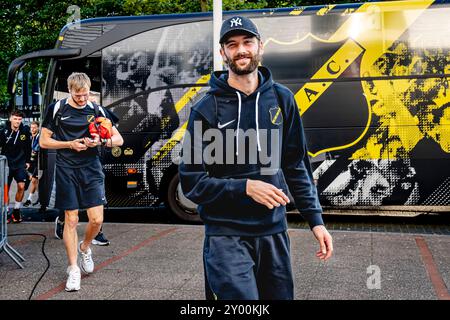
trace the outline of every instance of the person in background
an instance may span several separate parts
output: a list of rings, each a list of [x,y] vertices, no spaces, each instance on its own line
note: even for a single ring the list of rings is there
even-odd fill
[[[23,113],[18,110],[13,110],[10,115],[9,121],[7,122],[5,127],[0,132],[0,140],[1,154],[6,156],[9,168],[9,172],[7,184],[9,189],[13,179],[17,182],[17,191],[15,197],[15,203],[11,215],[8,219],[8,223],[20,223],[22,219],[20,211],[25,191],[25,187],[28,177],[27,170],[30,166],[31,145],[30,138],[30,128],[22,123],[23,117]]]
[[[32,203],[32,199],[35,193],[38,189],[38,185],[39,181],[38,176],[38,159],[40,148],[39,144],[39,140],[40,132],[39,133],[40,126],[39,122],[33,121],[30,126],[31,130],[31,147],[30,166],[28,169],[30,176],[31,181],[29,194],[27,199],[23,205],[25,207],[32,205],[34,206],[40,203],[38,198],[36,202]]]

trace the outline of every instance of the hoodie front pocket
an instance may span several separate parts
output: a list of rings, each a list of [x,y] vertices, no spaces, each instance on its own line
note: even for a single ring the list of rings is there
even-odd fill
[[[216,202],[206,205],[201,216],[209,222],[236,224],[250,226],[264,226],[276,224],[284,218],[286,212],[284,206],[275,207],[270,209],[264,205],[257,202],[252,198],[244,193],[234,197],[233,201],[221,202]],[[269,174],[262,174],[261,170],[253,171],[248,173],[229,176],[226,178],[259,180],[270,184],[279,189],[286,190],[285,183],[284,186],[279,176],[279,169],[275,169]]]
[[[270,184],[274,186],[279,189],[281,189],[286,193],[286,184],[281,182],[283,181],[279,178],[280,170],[271,174],[263,174],[262,175],[260,171],[252,173],[244,174],[234,178],[257,180],[262,181]],[[259,214],[271,213],[273,209],[268,209],[266,206],[259,203],[249,196],[245,195],[243,199],[237,203],[241,209],[245,209],[252,213]]]

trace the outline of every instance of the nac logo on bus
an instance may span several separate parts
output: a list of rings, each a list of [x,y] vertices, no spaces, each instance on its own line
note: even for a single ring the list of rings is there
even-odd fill
[[[363,94],[363,89],[360,81],[341,81],[345,78],[359,76],[361,58],[366,50],[358,42],[351,38],[338,41],[323,40],[309,33],[302,38],[287,42],[269,38],[265,44],[265,65],[272,70],[275,78],[278,71],[281,78],[298,79],[288,84],[290,90],[294,92],[295,98],[301,115],[306,127],[350,127],[355,129],[342,134],[338,134],[328,131],[318,132],[309,140],[308,149],[312,157],[325,152],[347,148],[357,143],[365,134],[369,127],[371,118],[369,105]],[[345,96],[345,103],[339,103],[343,98]],[[284,56],[279,55],[284,52]]]

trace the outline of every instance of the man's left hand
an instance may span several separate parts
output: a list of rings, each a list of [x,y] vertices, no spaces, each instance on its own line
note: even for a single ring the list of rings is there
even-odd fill
[[[318,241],[320,245],[320,249],[316,252],[316,256],[320,259],[322,260],[326,260],[331,257],[333,251],[333,247],[332,238],[330,234],[327,230],[324,225],[318,225],[314,227],[313,227],[312,231],[314,235]]]
[[[98,134],[93,133],[91,134],[93,138],[93,139],[84,137],[84,143],[86,146],[91,148],[96,147],[99,145],[100,145],[100,138]]]

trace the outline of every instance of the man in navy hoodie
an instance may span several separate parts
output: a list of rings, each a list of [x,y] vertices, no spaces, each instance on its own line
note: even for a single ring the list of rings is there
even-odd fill
[[[229,71],[212,73],[210,84],[211,89],[192,109],[184,141],[182,159],[179,170],[182,189],[186,197],[198,204],[199,213],[205,225],[204,262],[206,297],[210,299],[293,299],[293,281],[285,207],[289,200],[286,194],[290,191],[301,214],[307,221],[320,245],[317,257],[327,260],[333,252],[332,239],[322,222],[322,212],[308,159],[305,136],[298,108],[293,95],[287,88],[273,81],[269,69],[259,66],[263,51],[263,47],[258,30],[250,19],[240,16],[234,16],[223,22],[220,35],[221,53]]]

